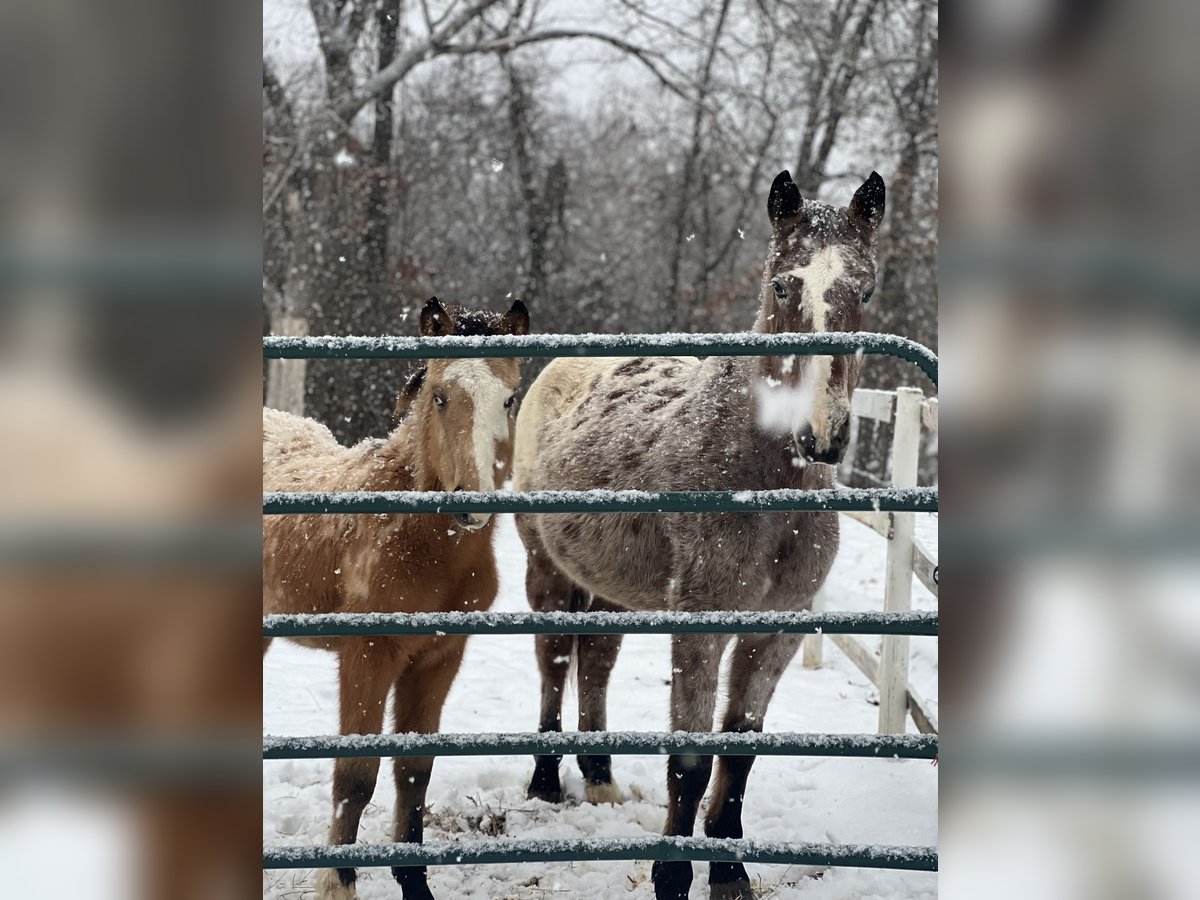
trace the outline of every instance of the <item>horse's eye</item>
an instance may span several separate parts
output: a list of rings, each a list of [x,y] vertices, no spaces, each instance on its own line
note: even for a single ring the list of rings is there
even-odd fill
[[[438,394],[433,394],[433,400],[434,404],[440,409],[445,407],[446,399],[442,396]]]
[[[782,301],[786,295],[786,289],[780,282],[773,282],[772,284],[775,296]]]
[[[508,409],[512,407],[516,399],[516,395],[514,394],[507,399],[504,403],[504,408]]]
[[[875,288],[874,285],[863,294],[862,298],[862,302],[865,304],[870,300],[874,292]]]

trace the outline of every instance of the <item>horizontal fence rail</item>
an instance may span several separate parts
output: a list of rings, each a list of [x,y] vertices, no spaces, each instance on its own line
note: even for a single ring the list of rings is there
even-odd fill
[[[938,633],[938,614],[925,611],[896,613],[852,612],[574,612],[538,612],[341,613],[268,615],[263,618],[263,637],[312,637],[473,634],[513,635],[518,634],[673,634],[678,633],[757,634],[903,634],[935,637]]]
[[[219,735],[195,733],[165,734],[102,734],[87,730],[68,731],[51,736],[35,737],[7,734],[0,743],[0,793],[7,784],[31,785],[43,781],[54,784],[75,783],[126,787],[152,785],[194,786],[261,783],[261,764],[255,757],[257,739],[244,733]]]
[[[363,337],[304,337],[270,336],[263,339],[264,357],[278,359],[410,359],[504,357],[578,357],[711,356],[853,355],[859,352],[893,356],[916,364],[936,386],[938,379],[938,360],[931,350],[916,342],[896,335],[864,332],[842,333],[723,334],[701,333],[613,335],[609,334],[452,336],[433,338],[397,336]]]
[[[707,491],[646,491],[634,490],[447,492],[271,492],[263,494],[263,515],[320,514],[457,513],[483,512],[502,513],[622,513],[822,511],[892,511],[937,512],[939,492],[934,488],[875,489],[835,488],[815,490]]]
[[[552,732],[543,733],[475,734],[428,734],[342,735],[298,737],[266,737],[263,744],[263,760],[415,756],[565,755],[570,754],[655,755],[678,754],[752,756],[802,756],[934,759],[938,752],[938,737],[931,735],[691,732]]]
[[[926,871],[937,871],[939,858],[935,848],[924,847],[841,844],[764,842],[722,838],[661,837],[525,840],[486,840],[419,844],[405,843],[374,845],[361,844],[311,847],[278,847],[265,849],[263,859],[264,869],[446,865],[565,862],[583,859],[594,861],[675,860],[869,868]]]
[[[191,566],[261,568],[262,556],[261,521],[253,517],[249,522],[235,521],[187,523],[161,520],[134,524],[62,522],[52,523],[23,522],[19,527],[0,527],[0,566],[7,568],[109,568],[167,569]]]

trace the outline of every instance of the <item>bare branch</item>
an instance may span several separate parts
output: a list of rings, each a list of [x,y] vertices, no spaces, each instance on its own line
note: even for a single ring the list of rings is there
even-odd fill
[[[365,23],[368,6],[367,0],[349,0],[339,10],[334,27],[333,37],[340,43],[348,48],[353,48],[357,43]]]
[[[656,79],[673,93],[689,102],[694,102],[695,98],[687,93],[681,86],[666,75],[659,66],[671,64],[663,57],[618,37],[606,33],[575,29],[549,29],[522,35],[510,36],[471,45],[445,45],[438,51],[444,54],[463,55],[492,52],[503,53],[527,45],[565,39],[590,39],[608,44],[632,56],[650,71]]]

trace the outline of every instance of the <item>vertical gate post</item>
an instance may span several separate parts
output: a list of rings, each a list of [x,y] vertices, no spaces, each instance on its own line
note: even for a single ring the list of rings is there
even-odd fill
[[[803,637],[802,646],[802,665],[807,668],[820,668],[823,664],[823,635],[820,631]],[[825,608],[825,598],[823,588],[814,596],[811,607],[813,612],[822,612]]]
[[[879,734],[902,734],[906,729],[909,655],[909,637],[905,635],[887,635],[882,638],[878,685],[880,694],[879,723]],[[922,392],[914,387],[897,388],[891,465],[893,486],[899,488],[915,487],[917,483],[921,426]],[[913,542],[915,514],[910,512],[892,512],[892,536],[888,543],[884,601],[884,612],[902,612],[911,609],[911,589],[913,573]]]

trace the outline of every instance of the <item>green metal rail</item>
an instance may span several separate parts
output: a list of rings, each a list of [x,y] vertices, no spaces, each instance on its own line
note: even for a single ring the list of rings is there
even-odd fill
[[[321,637],[467,634],[471,635],[558,634],[669,634],[682,633],[757,634],[898,634],[936,636],[938,632],[938,613],[926,611],[874,613],[786,611],[669,612],[552,612],[329,613],[321,614],[280,614],[263,616],[263,637]]]
[[[816,490],[698,491],[649,492],[636,490],[448,492],[322,492],[264,493],[263,515],[310,514],[460,513],[477,512],[506,513],[665,513],[819,511],[891,511],[936,512],[939,504],[936,488],[908,488],[858,489],[841,488]]]
[[[888,334],[853,332],[849,333],[714,334],[710,333],[609,335],[537,335],[457,336],[426,338],[398,336],[370,337],[297,337],[273,336],[264,338],[264,357],[282,359],[410,359],[499,357],[540,358],[550,357],[733,356],[848,355],[859,353],[893,356],[916,364],[936,386],[938,377],[938,358],[927,347],[905,338]]]
[[[938,859],[936,848],[924,847],[807,843],[770,843],[731,839],[688,837],[653,837],[564,840],[484,840],[448,843],[320,846],[266,849],[263,859],[264,869],[441,865],[591,861],[678,860],[853,867],[926,871],[937,871]]]
[[[935,759],[939,749],[935,735],[588,732],[574,733],[350,735],[264,738],[263,760],[334,757],[619,754],[769,755]],[[798,511],[937,511],[936,488],[747,491],[637,491],[264,493],[263,515],[483,513],[752,513]],[[553,862],[581,860],[682,860],[846,866],[937,871],[937,848],[756,842],[737,839],[654,837],[630,839],[523,841],[267,848],[262,859],[267,869]],[[936,613],[826,613],[766,611],[706,613],[458,613],[265,615],[263,636],[350,637],[423,634],[800,633],[938,634]],[[842,355],[861,353],[888,355],[914,362],[937,385],[938,360],[926,347],[893,335],[849,334],[628,335],[447,337],[443,338],[265,337],[265,358],[414,359],[441,358],[676,355],[689,356]]]
[[[551,732],[543,733],[471,734],[403,734],[270,737],[264,739],[263,760],[416,756],[546,755],[583,754],[651,755],[683,754],[753,756],[800,756],[933,759],[938,755],[938,737],[931,735],[910,735],[708,732]]]

